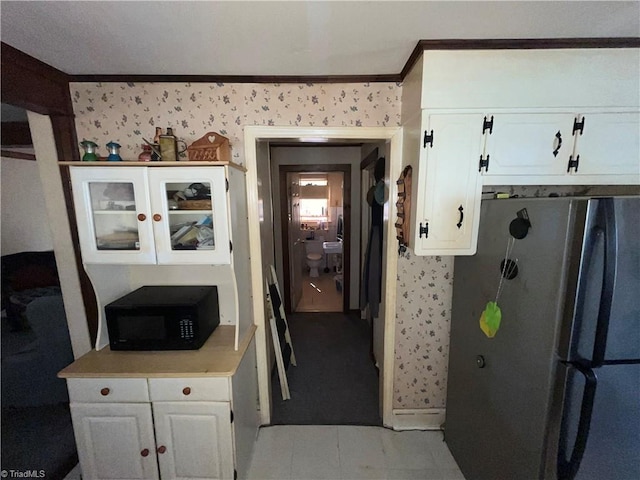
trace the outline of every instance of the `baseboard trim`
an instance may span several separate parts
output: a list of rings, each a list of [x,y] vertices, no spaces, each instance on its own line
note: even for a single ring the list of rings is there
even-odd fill
[[[395,430],[441,430],[445,417],[445,408],[430,408],[428,409],[394,409],[392,413],[393,423],[392,428]]]

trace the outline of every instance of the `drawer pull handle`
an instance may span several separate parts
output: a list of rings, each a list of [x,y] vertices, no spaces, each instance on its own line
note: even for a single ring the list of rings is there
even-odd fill
[[[146,449],[143,449],[140,453],[142,457],[146,457],[148,456],[150,452],[149,453],[149,449],[145,448]]]
[[[137,217],[140,222],[142,222],[146,220],[146,215],[142,213],[139,213]]]
[[[157,222],[161,221],[162,217],[160,214],[157,213],[153,215],[153,220]]]
[[[191,388],[189,387],[185,387],[182,391],[182,392],[185,396],[190,395],[191,391]]]
[[[100,392],[102,396],[106,396],[109,395],[110,391],[110,389],[105,387],[100,390]]]
[[[164,446],[160,446],[159,448],[158,446],[157,452],[160,454],[164,454],[166,451],[166,447]]]

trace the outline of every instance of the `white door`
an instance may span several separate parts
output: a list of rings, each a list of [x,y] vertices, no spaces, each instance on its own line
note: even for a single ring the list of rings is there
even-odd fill
[[[158,460],[162,479],[217,479],[232,480],[234,476],[233,442],[229,403],[223,402],[153,402],[153,409],[157,442]]]
[[[493,114],[492,132],[486,131],[487,136],[485,154],[489,156],[489,164],[482,176],[487,177],[505,176],[526,177],[538,175],[566,175],[569,158],[573,151],[574,138],[572,134],[575,115],[571,113],[552,114],[544,113]],[[492,179],[493,185],[501,182]]]
[[[227,184],[224,166],[197,168],[161,167],[149,169],[149,185],[157,260],[157,264],[227,264],[231,263],[230,239],[228,219]]]
[[[483,116],[478,114],[430,114],[425,110],[422,115],[422,128],[417,182],[413,184],[416,212],[413,222],[414,252],[419,255],[471,255],[475,253],[479,210],[481,198],[482,178],[478,171],[478,163],[482,150],[483,143],[482,126]],[[428,136],[433,136],[430,142]]]
[[[150,404],[88,404],[72,403],[70,407],[79,459],[84,479],[158,479],[158,474]]]
[[[71,167],[70,171],[82,258],[85,263],[134,264],[153,264],[156,260],[147,184],[146,169],[135,167]]]
[[[630,175],[630,183],[637,183],[640,179],[640,112],[632,113],[587,113],[580,118],[584,123],[582,134],[576,137],[576,154],[580,156],[577,171],[570,170],[577,175]]]

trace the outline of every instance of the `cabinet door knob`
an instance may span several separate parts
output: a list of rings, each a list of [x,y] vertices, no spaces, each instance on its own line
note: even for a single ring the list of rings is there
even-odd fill
[[[145,448],[146,449],[143,449],[140,453],[142,457],[146,457],[148,456],[150,452],[149,453],[149,449]]]
[[[185,387],[182,391],[183,394],[186,395],[190,395],[191,391],[191,388],[189,387]]]
[[[105,387],[100,390],[100,392],[102,396],[106,396],[109,395],[110,391],[110,389]]]
[[[159,214],[157,213],[153,215],[153,220],[157,222],[161,221],[162,220],[162,216]]]
[[[166,451],[166,447],[164,446],[160,446],[159,448],[158,446],[157,452],[160,454],[164,454]]]
[[[137,217],[140,222],[141,220],[141,222],[146,220],[146,215],[142,213],[139,213]]]

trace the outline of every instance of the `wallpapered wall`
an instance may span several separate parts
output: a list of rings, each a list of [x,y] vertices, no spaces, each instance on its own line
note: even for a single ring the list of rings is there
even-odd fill
[[[229,138],[232,148],[233,158],[236,163],[243,163],[243,127],[247,125],[276,126],[356,126],[379,127],[400,125],[400,107],[401,87],[394,83],[350,84],[276,84],[184,83],[71,83],[70,88],[73,101],[78,137],[98,142],[100,155],[107,156],[105,144],[111,140],[122,144],[121,155],[123,159],[136,159],[141,150],[142,137],[152,140],[156,127],[172,127],[175,135],[190,144],[212,130]]]
[[[156,127],[173,127],[175,135],[189,144],[209,132],[214,131],[229,137],[234,161],[243,164],[243,125],[295,126],[400,126],[401,87],[394,83],[352,84],[204,84],[152,83],[72,83],[71,87],[78,137],[94,141],[99,145],[98,154],[106,156],[106,143],[112,140],[122,144],[121,155],[124,159],[135,159],[141,150],[142,136],[151,141]],[[425,257],[407,256],[399,259],[394,395],[394,408],[417,408],[444,407],[446,392],[446,378],[453,261],[447,257]]]

